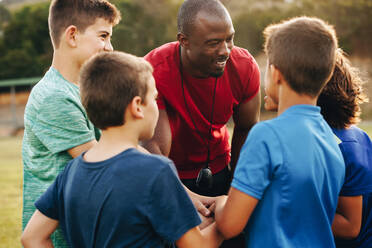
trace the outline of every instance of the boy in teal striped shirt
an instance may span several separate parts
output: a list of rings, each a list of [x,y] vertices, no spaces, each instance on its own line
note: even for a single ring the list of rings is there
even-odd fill
[[[112,29],[120,20],[120,14],[116,7],[105,0],[55,0],[51,1],[48,24],[54,51],[52,65],[41,80],[36,84],[31,93],[26,106],[24,117],[25,128],[23,141],[22,152],[24,178],[23,187],[23,211],[22,224],[23,230],[35,210],[34,203],[55,179],[60,171],[64,169],[66,163],[94,145],[99,137],[100,133],[89,120],[80,100],[78,80],[80,69],[84,62],[93,55],[100,52],[113,50],[110,39],[112,34]],[[51,237],[55,247],[67,247],[61,232],[57,230]]]

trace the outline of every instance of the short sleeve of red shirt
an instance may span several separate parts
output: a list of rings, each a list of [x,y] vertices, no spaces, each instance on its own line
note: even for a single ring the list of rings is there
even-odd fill
[[[154,76],[156,81],[157,87],[157,89],[158,87],[159,82],[160,84],[158,75],[161,74],[158,70],[160,67],[160,69],[165,68],[169,68],[166,66],[161,66],[170,58],[168,58],[167,54],[162,53],[163,49],[154,49],[144,57],[153,67],[154,69]],[[162,94],[161,90],[158,89],[158,91],[157,104],[159,109],[164,109],[166,108],[165,103],[166,101],[163,94]],[[169,44],[164,44],[163,47],[167,46]]]
[[[232,67],[225,70],[230,74],[230,78],[236,82],[231,84],[233,96],[237,99],[239,103],[243,103],[247,102],[253,98],[259,92],[260,86],[260,73],[259,68],[255,60],[251,54],[245,49],[238,47],[234,47],[231,53],[230,58],[230,62],[229,66]]]

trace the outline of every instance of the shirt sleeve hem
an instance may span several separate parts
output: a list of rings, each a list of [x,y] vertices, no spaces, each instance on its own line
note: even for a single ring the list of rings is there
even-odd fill
[[[251,186],[249,186],[235,178],[234,178],[231,184],[231,187],[233,187],[238,190],[255,198],[259,200],[262,198],[263,193],[258,191],[258,190],[253,189]]]
[[[68,140],[65,142],[57,144],[55,147],[51,147],[51,151],[54,153],[63,152],[61,151],[66,151],[77,146],[84,144],[95,139],[95,137],[93,133],[88,133],[84,135],[73,138],[75,139]]]
[[[353,196],[362,195],[368,193],[372,193],[372,185],[369,186],[356,188],[344,189],[342,189],[339,195],[342,196]]]
[[[41,213],[49,218],[56,220],[57,220],[59,219],[55,216],[50,215],[47,210],[40,205],[39,206],[38,202],[34,202],[36,203],[34,204],[37,210],[41,212]]]
[[[188,223],[180,228],[175,233],[173,236],[173,237],[166,238],[167,240],[168,241],[174,243],[182,237],[185,233],[193,228],[194,228],[201,224],[201,220],[195,218],[193,222]]]

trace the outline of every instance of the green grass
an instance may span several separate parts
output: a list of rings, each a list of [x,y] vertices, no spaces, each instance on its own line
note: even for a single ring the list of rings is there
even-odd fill
[[[21,147],[22,137],[12,137],[10,138],[0,138],[0,214],[0,247],[7,248],[20,247],[20,243],[19,240],[21,232],[22,195],[22,172]],[[363,129],[372,137],[372,122],[367,123],[363,123],[359,126]]]
[[[0,241],[1,247],[20,247],[19,239],[21,231],[22,192],[22,172],[21,149],[21,145],[22,137],[14,137],[12,138],[1,138],[0,141],[0,212]]]

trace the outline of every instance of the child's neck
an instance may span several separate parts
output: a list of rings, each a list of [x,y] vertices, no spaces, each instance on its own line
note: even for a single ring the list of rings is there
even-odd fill
[[[297,105],[303,104],[316,106],[317,100],[317,99],[318,98],[303,94],[299,94],[287,86],[282,85],[279,89],[279,97],[278,112],[278,116],[284,112],[286,110],[292,106]]]
[[[102,130],[102,134],[100,139],[98,143],[93,147],[85,154],[84,159],[88,162],[97,162],[101,161],[106,160],[128,149],[133,148],[138,148],[139,137],[133,131],[131,132],[127,131],[124,127],[111,127],[106,130]]]
[[[65,53],[62,52],[64,51],[55,50],[53,56],[52,67],[53,67],[58,70],[61,75],[69,82],[79,86],[78,80],[79,80],[80,67],[73,61],[71,61],[71,58]]]

